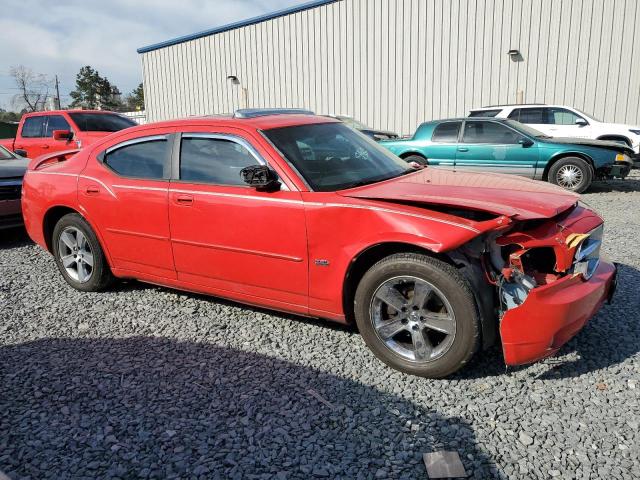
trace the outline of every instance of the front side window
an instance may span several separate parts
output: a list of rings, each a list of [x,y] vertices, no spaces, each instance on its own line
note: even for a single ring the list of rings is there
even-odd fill
[[[548,108],[548,113],[549,123],[557,125],[575,125],[577,120],[583,118],[578,115],[568,110],[560,108]]]
[[[433,132],[432,141],[440,143],[456,143],[458,138],[461,122],[446,122],[438,125]]]
[[[120,176],[144,179],[163,179],[164,175],[164,167],[166,163],[168,153],[167,140],[164,138],[157,138],[128,144],[108,150],[102,162]]]
[[[240,172],[243,168],[259,163],[253,155],[242,145],[230,139],[182,136],[180,152],[180,180],[197,183],[209,183],[221,185],[246,186],[241,177]]]
[[[516,132],[496,122],[488,122],[466,121],[463,137],[463,143],[475,143],[498,144],[516,144],[523,137]]]
[[[21,132],[21,136],[27,138],[34,138],[43,137],[44,130],[44,126],[46,118],[45,116],[37,116],[31,117],[25,119]]]
[[[53,137],[53,131],[58,130],[71,130],[70,126],[63,116],[59,115],[49,115],[45,133],[45,137]]]
[[[111,113],[95,113],[73,112],[68,114],[77,126],[79,130],[84,131],[114,132],[138,125],[133,121],[123,116]]]
[[[301,175],[314,191],[334,191],[372,183],[396,177],[415,170],[402,160],[377,144],[373,140],[341,123],[323,123],[270,129],[263,132],[267,139],[281,152],[284,157]]]
[[[525,124],[546,124],[547,122],[545,118],[545,109],[541,108],[517,108],[512,111],[508,118],[514,120],[518,121]]]

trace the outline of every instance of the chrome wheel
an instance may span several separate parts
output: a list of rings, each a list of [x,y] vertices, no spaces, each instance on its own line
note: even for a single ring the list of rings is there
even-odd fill
[[[564,188],[569,189],[574,189],[580,185],[583,180],[584,176],[582,170],[577,166],[572,164],[568,164],[563,166],[556,172],[556,180],[558,185]]]
[[[402,276],[389,279],[380,285],[373,295],[370,307],[370,317],[376,334],[387,348],[409,361],[420,363],[430,362],[444,355],[452,346],[456,332],[456,322],[452,307],[441,291],[427,281],[412,276]]]
[[[58,241],[58,251],[63,267],[70,278],[78,282],[83,283],[89,281],[93,273],[94,256],[89,243],[85,235],[77,228],[70,226],[61,231]]]

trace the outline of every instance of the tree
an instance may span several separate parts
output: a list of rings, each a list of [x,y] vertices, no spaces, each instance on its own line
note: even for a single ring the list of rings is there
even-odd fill
[[[119,105],[119,90],[109,82],[107,78],[100,76],[98,71],[89,66],[84,66],[80,70],[76,77],[76,89],[70,93],[72,100],[71,107],[79,107],[93,109],[105,109],[109,110],[116,109]]]
[[[14,106],[29,112],[39,111],[44,109],[46,102],[49,97],[50,82],[44,74],[36,73],[32,70],[22,65],[18,65],[10,68],[10,75],[14,80],[19,91],[19,93],[14,96],[13,100]]]
[[[0,121],[13,122],[17,122],[21,119],[21,114],[19,113],[13,112],[9,112],[1,108],[0,109]]]
[[[127,96],[126,101],[127,107],[131,110],[144,110],[145,107],[144,102],[144,96],[143,83],[141,83]]]

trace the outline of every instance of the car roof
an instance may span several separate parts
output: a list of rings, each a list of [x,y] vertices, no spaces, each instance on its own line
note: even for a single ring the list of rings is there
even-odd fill
[[[461,117],[459,118],[453,118],[433,120],[422,123],[425,124],[433,124],[447,122],[460,121],[458,122],[467,121],[484,121],[505,122],[511,119],[505,119],[507,118],[485,117]]]
[[[266,115],[249,118],[240,118],[230,115],[213,115],[209,116],[193,117],[171,120],[131,127],[130,131],[134,129],[140,130],[144,130],[150,127],[173,127],[196,126],[217,126],[234,127],[243,129],[264,130],[293,126],[326,123],[341,123],[339,120],[325,116],[302,114],[276,114],[274,115]]]
[[[107,110],[100,110],[78,109],[69,109],[67,110],[49,110],[34,112],[28,112],[29,117],[30,116],[49,115],[53,115],[65,113],[80,113],[103,114],[118,114],[118,112],[111,111]],[[24,114],[27,115],[27,113]]]
[[[573,109],[575,108],[564,105],[553,104],[535,103],[531,103],[529,104],[509,104],[499,105],[485,106],[477,108],[472,109],[469,111],[495,110],[493,109],[514,107],[518,108],[539,107],[564,108],[569,108]]]

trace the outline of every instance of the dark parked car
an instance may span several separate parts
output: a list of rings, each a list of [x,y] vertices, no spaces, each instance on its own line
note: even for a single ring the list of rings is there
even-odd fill
[[[28,165],[29,160],[19,156],[0,145],[0,229],[10,228],[18,226],[23,223],[21,211],[21,194],[23,177]]]
[[[376,141],[391,140],[399,138],[398,134],[393,132],[380,130],[369,127],[365,125],[351,117],[347,116],[339,115],[330,115],[330,117],[335,118],[341,121],[346,124],[346,125],[359,131]]]

